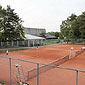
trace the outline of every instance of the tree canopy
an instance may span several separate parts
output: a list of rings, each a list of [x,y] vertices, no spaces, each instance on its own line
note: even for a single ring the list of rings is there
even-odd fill
[[[16,15],[18,14],[13,11],[15,10],[10,8],[12,7],[8,6],[7,6],[6,10],[4,7],[3,9],[1,5],[0,7],[0,40],[4,41],[8,40],[12,40],[23,39],[24,37],[24,35],[22,23],[23,21],[18,17],[20,16]]]
[[[57,39],[59,36],[59,32],[48,32],[48,34],[55,36]]]
[[[40,37],[46,38],[46,34],[47,33],[44,32],[40,33]]]
[[[74,14],[73,14],[66,19],[67,20],[62,21],[62,24],[60,25],[60,29],[63,36],[63,37],[70,38],[68,39],[73,38],[71,39],[77,38],[75,39],[81,38],[85,39],[85,12],[82,12],[82,14],[78,16]]]

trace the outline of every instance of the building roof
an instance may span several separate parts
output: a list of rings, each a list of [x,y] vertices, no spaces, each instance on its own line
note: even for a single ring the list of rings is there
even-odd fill
[[[40,36],[40,34],[44,32],[45,34],[46,32],[46,30],[45,29],[35,28],[28,28],[24,27],[24,33],[27,34],[33,35],[36,36]]]
[[[46,34],[46,38],[49,39],[56,39],[56,37],[50,34]]]
[[[25,34],[26,39],[32,40],[36,40],[34,39],[39,40],[45,39],[45,38],[32,35],[28,34]]]

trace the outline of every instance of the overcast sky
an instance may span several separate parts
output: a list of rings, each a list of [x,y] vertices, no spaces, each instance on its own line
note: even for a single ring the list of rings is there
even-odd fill
[[[8,5],[12,6],[10,7],[16,10],[15,11],[20,17],[24,21],[23,26],[25,27],[40,28],[45,28],[47,32],[52,31],[60,31],[60,25],[62,22],[62,20],[64,20],[73,13],[77,15],[79,15],[83,12],[85,11],[85,0],[0,0],[0,4],[4,7],[6,7]]]

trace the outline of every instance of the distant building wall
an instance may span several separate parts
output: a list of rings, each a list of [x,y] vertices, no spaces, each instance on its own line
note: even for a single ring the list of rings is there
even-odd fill
[[[24,31],[26,34],[36,35],[34,36],[40,36],[41,33],[44,32],[46,33],[46,30],[45,29],[33,28],[26,28],[25,26]]]

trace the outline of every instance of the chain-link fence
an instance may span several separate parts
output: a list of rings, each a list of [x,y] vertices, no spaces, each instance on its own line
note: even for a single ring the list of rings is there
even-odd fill
[[[85,39],[66,39],[65,38],[64,43],[69,44],[74,44],[85,45]]]
[[[80,74],[83,75],[85,74],[85,71],[75,69],[69,68],[61,67],[54,65],[43,64],[30,61],[18,59],[13,58],[4,56],[0,56],[0,81],[6,81],[4,82],[8,85],[57,85],[55,84],[60,85],[78,85],[80,82],[82,79],[85,84],[83,77],[80,76]],[[2,82],[0,82],[0,83],[4,83]],[[27,71],[30,70],[29,72]],[[81,80],[77,80],[79,79],[80,79]],[[51,69],[48,69],[49,68]]]
[[[85,45],[85,39],[48,39],[50,40],[46,40],[45,43],[46,45],[59,44],[76,44],[81,45]]]
[[[28,41],[26,40],[22,41],[8,41],[0,42],[0,47],[3,48],[16,47],[24,47],[28,46]]]
[[[27,41],[29,40],[26,40],[22,41],[24,40],[20,41],[10,41],[0,42],[0,48],[4,48],[15,47],[29,47],[40,46],[47,45],[60,44],[72,44],[85,45],[85,39],[50,39],[46,40],[31,40]]]
[[[16,41],[6,41],[0,42],[0,48],[10,48],[14,47],[12,48],[17,47],[28,47],[41,46],[43,45],[45,40],[20,40],[22,41],[18,40],[14,40]]]

